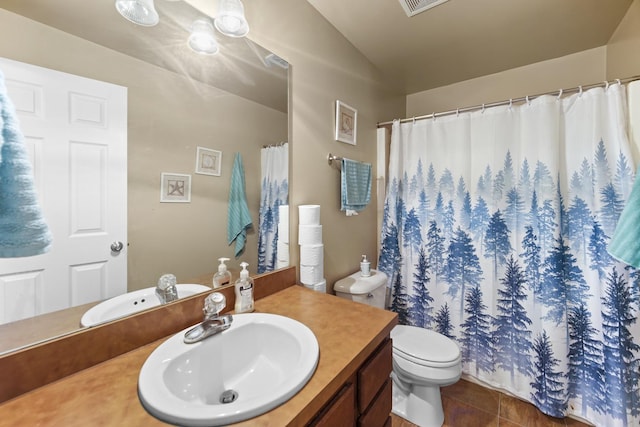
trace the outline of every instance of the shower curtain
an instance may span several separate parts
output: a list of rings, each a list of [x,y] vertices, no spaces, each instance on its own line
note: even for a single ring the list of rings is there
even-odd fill
[[[257,272],[261,273],[275,270],[278,256],[277,252],[279,213],[279,206],[288,204],[288,142],[277,146],[270,146],[261,149],[261,194],[259,216],[258,251],[258,265]]]
[[[461,349],[464,374],[525,399],[550,416],[561,417],[572,414],[604,427],[640,425],[639,383],[640,331],[638,323],[640,272],[614,261],[605,250],[632,186],[635,171],[626,134],[626,87],[617,84],[593,89],[569,97],[541,96],[527,103],[405,123],[393,122],[388,186],[384,212],[379,268],[389,276],[390,306],[399,316],[400,323],[433,329],[455,340]]]

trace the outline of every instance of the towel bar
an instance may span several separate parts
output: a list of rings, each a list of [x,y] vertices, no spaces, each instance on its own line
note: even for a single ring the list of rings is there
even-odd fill
[[[330,165],[334,164],[333,163],[333,161],[342,161],[343,159],[342,157],[336,156],[330,153],[329,153],[327,157],[328,163]],[[340,164],[338,164],[338,167],[340,167]]]

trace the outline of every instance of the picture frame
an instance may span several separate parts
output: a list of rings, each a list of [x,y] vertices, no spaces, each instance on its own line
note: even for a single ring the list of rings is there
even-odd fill
[[[167,173],[163,172],[161,175],[161,192],[160,203],[189,203],[191,198],[191,175],[174,173]]]
[[[357,126],[357,110],[354,108],[337,99],[336,103],[335,132],[335,140],[356,146]]]
[[[220,151],[198,146],[196,154],[196,164],[195,173],[204,175],[219,176],[221,175],[221,164],[222,152]]]

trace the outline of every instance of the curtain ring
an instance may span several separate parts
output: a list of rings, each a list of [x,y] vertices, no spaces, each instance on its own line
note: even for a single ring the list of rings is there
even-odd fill
[[[413,117],[412,124],[415,125],[416,119],[414,115]]]
[[[509,104],[508,109],[511,110],[513,105],[513,100],[511,97],[509,100]]]
[[[485,105],[483,102],[482,107],[481,113],[483,114],[485,110]]]
[[[621,85],[621,80],[620,79],[616,79],[617,84],[620,85]]]
[[[557,97],[558,102],[561,98],[563,94],[563,89],[559,89],[559,93]]]
[[[460,116],[459,115],[459,108],[457,108],[456,111],[456,117]]]
[[[530,106],[530,100],[529,95],[526,95],[525,99],[528,106],[529,104]]]
[[[605,86],[605,91],[607,91],[609,87],[609,82],[605,80],[604,82]]]
[[[433,111],[431,116],[433,121],[437,120],[436,119],[435,112],[434,113]]]
[[[583,92],[583,88],[581,84],[579,87],[579,97],[581,97]]]

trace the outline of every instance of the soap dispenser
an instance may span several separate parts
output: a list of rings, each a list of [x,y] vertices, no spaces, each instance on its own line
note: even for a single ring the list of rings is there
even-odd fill
[[[218,288],[224,285],[232,283],[232,276],[230,272],[229,272],[225,263],[227,261],[230,259],[222,257],[217,260],[221,262],[218,267],[218,271],[214,274],[213,279],[213,289]]]
[[[254,312],[254,285],[253,280],[249,277],[249,273],[247,269],[248,263],[242,261],[241,265],[242,269],[240,273],[240,277],[235,282],[235,314],[250,312]]]
[[[362,255],[362,260],[360,264],[361,273],[360,271],[360,273],[362,277],[367,277],[371,276],[370,266],[370,262],[367,259],[366,255]]]

